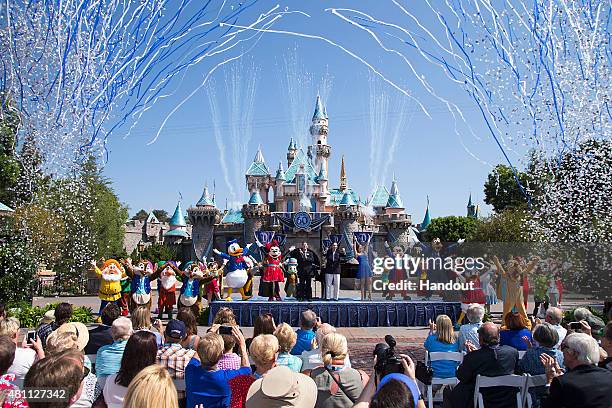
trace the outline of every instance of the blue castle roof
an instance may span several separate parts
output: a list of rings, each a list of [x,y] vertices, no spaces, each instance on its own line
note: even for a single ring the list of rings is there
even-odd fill
[[[246,175],[253,176],[264,176],[271,175],[267,167],[260,147],[259,147],[256,154],[252,164],[251,164],[246,173]]]
[[[185,227],[186,225],[185,218],[182,211],[180,201],[179,201],[176,206],[175,211],[172,217],[169,222],[170,227],[171,226],[176,226]]]
[[[276,175],[276,179],[279,180],[285,181],[286,180],[285,175],[284,168],[283,170],[282,162],[279,162],[279,166]]]
[[[312,120],[317,120],[326,119],[326,113],[322,103],[319,95],[317,95],[315,109]]]
[[[372,197],[371,203],[372,207],[386,207],[389,199],[389,192],[385,186],[381,185],[379,185],[376,189]]]
[[[169,236],[176,236],[185,238],[189,238],[189,234],[184,230],[180,229],[175,229],[167,231],[164,234],[164,236],[168,237]]]
[[[403,205],[397,184],[397,181],[394,179],[392,182],[391,189],[389,193],[389,196],[386,207],[389,208],[404,208]]]
[[[429,198],[427,201],[427,206],[425,215],[423,220],[420,226],[420,230],[422,231],[426,230],[431,221],[429,210]]]
[[[315,182],[318,175],[312,164],[312,163],[304,152],[303,149],[299,149],[294,159],[289,167],[285,173],[285,179],[287,183],[295,183],[295,175],[303,164],[304,167],[304,172],[306,176],[308,181],[312,184]]]
[[[255,190],[256,191],[253,191],[250,197],[248,204],[251,205],[259,205],[264,204],[264,203],[260,194],[259,191]]]
[[[345,191],[340,202],[340,206],[352,206],[356,205],[356,201],[354,200],[352,195],[351,192],[347,191]]]
[[[214,201],[214,197],[209,194],[208,186],[205,186],[204,189],[202,196],[196,204],[196,206],[210,206],[215,207],[216,205]]]
[[[226,213],[221,221],[221,223],[229,224],[230,223],[238,223],[236,224],[244,223],[244,219],[241,210],[239,210],[229,209]]]

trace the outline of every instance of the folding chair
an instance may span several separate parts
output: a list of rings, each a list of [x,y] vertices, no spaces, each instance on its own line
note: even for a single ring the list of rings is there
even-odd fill
[[[429,363],[435,361],[444,360],[448,360],[455,361],[461,364],[464,354],[460,352],[431,352],[426,354],[426,359],[425,364],[430,365]],[[428,408],[433,408],[433,385],[455,385],[458,383],[458,379],[456,377],[444,378],[438,378],[434,377],[431,384],[427,385],[427,390]]]
[[[523,398],[523,406],[527,406],[527,408],[531,408],[533,403],[531,395],[529,391],[530,388],[545,386],[547,383],[547,378],[545,373],[540,375],[534,375],[536,376],[527,375],[527,380],[526,387]]]
[[[507,387],[514,387],[518,389],[516,395],[516,408],[523,408],[523,399],[528,378],[526,375],[508,375],[492,377],[488,377],[480,375],[477,375],[474,394],[474,407],[479,408],[485,408],[483,396],[479,390],[483,388],[504,386]]]

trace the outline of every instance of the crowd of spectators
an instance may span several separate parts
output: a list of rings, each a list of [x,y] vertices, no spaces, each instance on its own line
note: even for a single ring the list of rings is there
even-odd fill
[[[398,354],[399,372],[382,371],[375,356],[370,375],[353,367],[346,337],[329,324],[321,322],[312,310],[302,311],[297,331],[285,323],[276,324],[270,314],[263,314],[256,319],[253,337],[246,340],[230,308],[220,309],[207,333],[198,335],[196,318],[190,309],[183,309],[164,326],[159,320],[152,322],[150,312],[142,308],[134,309],[131,319],[122,316],[117,306],[109,303],[101,313],[101,325],[89,329],[81,323],[71,322],[72,306],[62,302],[54,311],[55,320],[39,326],[35,340],[19,342],[20,324],[16,319],[0,315],[0,408],[48,407],[57,408],[78,407],[112,408],[127,407],[193,408],[226,407],[236,408],[251,407],[358,408],[424,407],[423,386],[417,379],[416,361],[408,355]],[[435,378],[457,378],[457,385],[443,387],[444,407],[472,407],[477,375],[492,377],[515,374],[546,377],[546,384],[528,389],[533,407],[570,407],[609,408],[612,404],[612,321],[605,325],[587,310],[577,310],[580,329],[569,330],[561,326],[562,316],[560,309],[549,308],[544,322],[534,321],[531,329],[510,313],[501,327],[491,322],[483,322],[484,311],[481,305],[469,305],[466,313],[468,322],[455,332],[450,317],[441,314],[429,325],[430,332],[423,345],[427,352],[463,352],[462,361],[436,360],[429,363]],[[502,408],[516,406],[516,388],[505,386],[481,389],[485,405]],[[17,393],[18,387],[64,389],[65,397],[54,402],[27,400]]]

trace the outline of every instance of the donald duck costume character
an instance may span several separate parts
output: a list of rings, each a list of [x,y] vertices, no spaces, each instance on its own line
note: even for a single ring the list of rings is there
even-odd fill
[[[249,277],[247,272],[248,266],[244,258],[249,255],[249,251],[252,244],[248,244],[245,251],[238,243],[237,240],[232,240],[228,242],[228,253],[221,252],[213,248],[213,252],[227,261],[225,266],[226,270],[226,275],[223,281],[227,289],[227,294],[226,301],[230,301],[232,300],[231,296],[234,289],[238,289],[242,297],[242,300],[247,300],[251,298],[245,294],[244,286],[247,282]]]

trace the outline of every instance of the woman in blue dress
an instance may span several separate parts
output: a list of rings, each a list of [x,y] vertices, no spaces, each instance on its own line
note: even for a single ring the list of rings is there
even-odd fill
[[[355,240],[354,245],[354,250],[356,258],[359,264],[358,266],[357,277],[360,281],[361,297],[361,301],[366,300],[366,295],[369,300],[372,300],[372,278],[373,274],[368,257],[368,245],[359,245]]]

